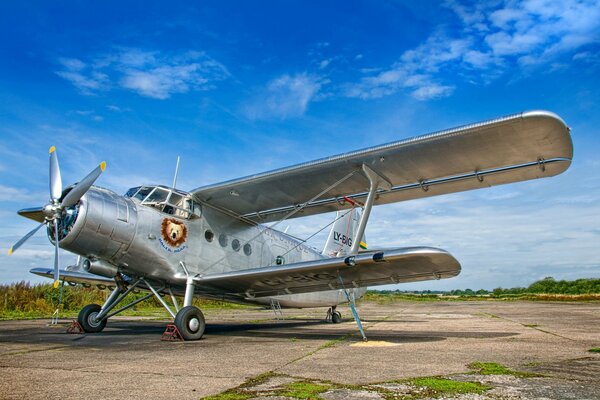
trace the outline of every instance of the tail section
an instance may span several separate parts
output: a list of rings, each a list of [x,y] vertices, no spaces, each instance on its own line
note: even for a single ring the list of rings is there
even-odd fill
[[[336,218],[330,232],[322,254],[331,257],[340,257],[348,255],[355,239],[355,235],[358,229],[358,225],[360,218],[360,208],[353,208],[350,210],[337,211]],[[367,246],[364,234],[360,244],[360,249],[366,250]]]

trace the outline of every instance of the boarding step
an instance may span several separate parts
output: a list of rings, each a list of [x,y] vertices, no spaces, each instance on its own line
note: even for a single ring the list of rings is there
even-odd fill
[[[282,311],[280,303],[277,299],[272,298],[270,304],[271,304],[271,308],[274,314],[276,320],[284,320],[285,318]]]

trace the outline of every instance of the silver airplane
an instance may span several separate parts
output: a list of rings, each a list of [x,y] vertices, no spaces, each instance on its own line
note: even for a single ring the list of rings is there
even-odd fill
[[[194,296],[250,304],[276,304],[281,307],[328,307],[328,318],[336,324],[342,320],[335,306],[348,302],[364,339],[364,333],[353,303],[371,286],[449,278],[458,275],[461,269],[459,262],[445,250],[429,247],[412,247],[385,249],[367,249],[364,233],[373,206],[557,175],[570,167],[573,151],[570,130],[560,117],[548,111],[531,111],[368,148],[198,188],[187,192],[165,186],[141,186],[132,188],[123,196],[93,184],[105,168],[104,162],[81,181],[63,190],[55,147],[50,148],[50,202],[43,207],[19,210],[18,214],[41,223],[9,249],[9,255],[44,225],[55,248],[54,269],[34,268],[32,273],[65,282],[109,286],[113,290],[103,305],[89,304],[80,311],[78,321],[86,332],[101,332],[111,317],[154,295],[170,314],[181,335],[187,340],[201,339],[206,328],[202,311],[191,304]],[[324,251],[317,251],[300,240],[275,229],[283,220],[336,211]],[[79,255],[78,268],[59,269],[59,247]],[[148,291],[144,297],[114,310],[133,290]],[[183,307],[179,305],[175,296],[183,296]]]

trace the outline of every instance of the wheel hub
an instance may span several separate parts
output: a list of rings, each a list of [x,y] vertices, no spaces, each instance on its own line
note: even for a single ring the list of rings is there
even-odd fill
[[[93,312],[88,315],[88,324],[93,327],[98,327],[101,321],[98,321],[96,318],[98,314],[97,312]]]
[[[198,331],[199,327],[200,327],[200,323],[198,319],[199,318],[191,318],[188,323],[188,326],[191,331],[194,332]]]

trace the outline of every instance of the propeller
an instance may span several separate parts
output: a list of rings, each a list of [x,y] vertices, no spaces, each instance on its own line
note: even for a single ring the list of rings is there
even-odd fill
[[[50,202],[40,209],[27,209],[19,211],[19,214],[39,221],[43,214],[43,222],[23,237],[9,249],[8,254],[9,256],[20,247],[44,225],[53,229],[54,235],[55,254],[54,259],[54,288],[57,288],[59,284],[59,227],[61,220],[65,217],[67,209],[77,204],[81,198],[90,188],[105,169],[107,164],[104,161],[84,178],[72,187],[72,189],[60,200],[63,191],[61,174],[55,146],[49,148],[49,182]]]

